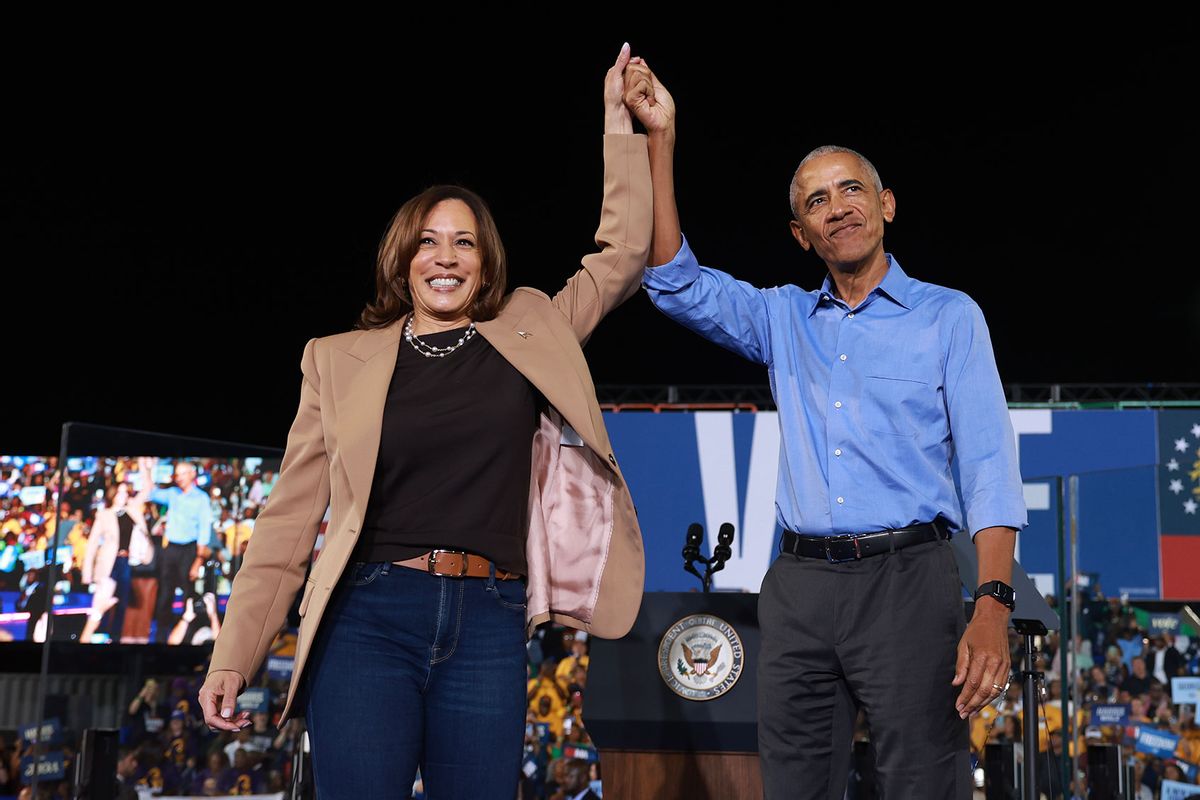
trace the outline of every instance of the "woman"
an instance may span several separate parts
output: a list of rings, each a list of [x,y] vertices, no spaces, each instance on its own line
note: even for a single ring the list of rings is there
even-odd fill
[[[147,563],[153,558],[153,550],[144,516],[146,493],[134,493],[126,482],[109,487],[105,494],[105,505],[97,509],[88,539],[82,567],[82,582],[86,585],[95,584],[92,607],[80,637],[81,642],[90,643],[105,614],[112,609],[108,630],[112,643],[121,641],[125,617],[131,594],[131,567]]]
[[[432,797],[513,796],[519,776],[525,715],[525,640],[536,625],[550,619],[606,637],[624,636],[638,612],[644,571],[641,540],[630,496],[612,453],[581,347],[604,315],[637,291],[653,227],[646,137],[635,135],[622,97],[628,90],[621,76],[630,59],[626,45],[605,80],[605,194],[597,241],[603,246],[553,299],[526,287],[507,295],[504,253],[487,207],[471,192],[434,186],[399,210],[379,249],[376,302],[367,307],[358,330],[310,341],[302,358],[302,397],[281,470],[235,582],[200,700],[211,728],[234,731],[248,723],[233,711],[235,697],[257,670],[302,581],[301,624],[285,718],[302,709],[307,716],[318,795],[322,798],[392,796],[410,786],[418,766]],[[304,573],[327,501],[331,512],[321,556],[304,583]]]

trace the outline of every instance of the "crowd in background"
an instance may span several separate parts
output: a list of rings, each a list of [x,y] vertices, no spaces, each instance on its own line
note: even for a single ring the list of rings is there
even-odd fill
[[[276,477],[257,460],[200,459],[159,464],[147,458],[82,459],[82,468],[72,469],[60,502],[60,547],[70,548],[71,558],[54,591],[63,596],[80,595],[93,605],[76,619],[82,641],[206,643],[220,630],[220,597],[225,596]],[[1049,799],[1062,796],[1062,761],[1068,761],[1074,795],[1086,796],[1088,744],[1121,743],[1135,771],[1140,800],[1158,797],[1163,779],[1197,784],[1200,744],[1194,708],[1171,697],[1171,677],[1200,675],[1200,641],[1166,631],[1147,630],[1125,599],[1104,597],[1096,584],[1081,600],[1079,630],[1067,655],[1067,681],[1061,671],[1061,642],[1055,633],[1036,639],[1045,689],[1035,713],[1023,708],[1021,683],[1015,680],[1002,698],[970,720],[971,749],[982,767],[988,744],[1020,746],[1024,725],[1038,724],[1038,768],[1042,791]],[[120,779],[128,788],[207,796],[278,791],[291,781],[292,755],[303,729],[302,721],[291,721],[281,733],[274,728],[286,689],[286,679],[263,675],[254,684],[267,690],[268,705],[254,715],[254,727],[236,734],[214,734],[204,726],[195,700],[201,675],[149,681],[129,704],[121,733]],[[599,760],[583,721],[588,669],[588,644],[584,634],[552,626],[541,629],[529,645],[529,675],[522,800],[573,798],[590,785],[599,796]],[[0,464],[0,612],[44,609],[49,589],[37,553],[44,554],[59,522],[48,504],[54,496],[56,459],[6,460]],[[181,586],[171,586],[171,603],[157,600],[172,511],[167,493],[189,483],[207,507],[192,566]],[[26,743],[0,735],[0,795],[17,793],[19,759],[30,751]],[[1136,752],[1138,731],[1155,729],[1179,738],[1171,758]],[[856,779],[850,783],[859,798],[871,797],[869,756],[856,759]],[[1073,684],[1078,705],[1070,742],[1064,738],[1063,692]],[[1125,706],[1125,725],[1105,724],[1095,716],[1096,706]],[[856,754],[869,753],[869,720],[859,719]],[[1023,638],[1011,638],[1013,669],[1025,662]],[[38,616],[31,612],[23,638],[37,638]],[[128,560],[128,575],[114,577],[116,558]],[[47,787],[67,797],[67,780]],[[75,754],[70,742],[61,749],[69,762]],[[418,775],[413,797],[423,796]],[[56,630],[71,623],[56,616]]]
[[[24,628],[9,625],[0,630],[2,638],[44,640],[46,620],[44,611],[49,593],[46,553],[62,520],[58,537],[60,552],[69,551],[53,588],[59,599],[55,638],[74,638],[86,642],[204,644],[219,632],[221,604],[252,535],[255,521],[273,489],[276,474],[257,459],[193,459],[168,462],[143,458],[82,458],[71,468],[55,514],[57,459],[6,459],[0,466],[0,612],[28,612]],[[168,575],[176,532],[172,530],[172,514],[177,530],[197,517],[200,531],[189,536],[194,542],[177,580]],[[174,503],[183,491],[192,492],[193,504]]]
[[[252,713],[253,726],[235,733],[210,731],[204,723],[196,698],[203,676],[149,678],[124,710],[116,778],[131,798],[137,793],[210,797],[280,792],[292,784],[295,754],[304,731],[303,719],[293,719],[277,730],[288,683],[287,677],[262,671],[250,688],[265,690],[242,695],[262,698],[262,708]],[[551,625],[542,629],[529,645],[528,707],[521,800],[569,800],[590,787],[597,797],[601,796],[598,755],[582,721],[589,663],[586,635]],[[21,758],[33,752],[29,743],[0,735],[0,796],[17,794],[21,789],[19,766]],[[68,780],[43,782],[40,796],[72,798],[71,776],[77,752],[78,732],[68,732],[63,750]],[[295,638],[285,635],[276,642],[275,653],[285,653]],[[423,787],[418,774],[411,789],[413,798],[424,798]]]
[[[1023,727],[1036,719],[1038,734],[1038,773],[1041,792],[1048,798],[1062,797],[1062,760],[1067,758],[1076,796],[1087,797],[1087,747],[1092,744],[1121,744],[1124,761],[1134,769],[1138,800],[1158,798],[1163,779],[1196,784],[1200,753],[1200,733],[1195,720],[1195,706],[1176,702],[1171,695],[1171,677],[1200,676],[1200,643],[1195,638],[1145,628],[1126,599],[1103,597],[1098,585],[1081,601],[1079,630],[1067,655],[1068,674],[1075,685],[1076,713],[1072,728],[1073,743],[1065,741],[1060,639],[1053,633],[1035,640],[1038,652],[1036,668],[1045,675],[1036,715],[1023,709],[1022,684],[1015,679],[998,703],[986,707],[970,719],[970,738],[973,752],[983,764],[986,744],[1014,744],[1018,762],[1023,756],[1021,747]],[[1138,731],[1153,729],[1178,737],[1178,746],[1170,758],[1137,751]],[[1097,706],[1124,706],[1125,724],[1107,724],[1097,712]],[[1023,638],[1012,633],[1010,640],[1013,669],[1020,670],[1026,658]]]

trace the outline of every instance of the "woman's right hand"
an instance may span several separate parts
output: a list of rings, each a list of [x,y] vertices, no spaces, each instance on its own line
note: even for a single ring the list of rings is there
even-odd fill
[[[632,118],[624,100],[626,92],[624,73],[631,60],[629,43],[625,43],[612,67],[607,71],[604,86],[605,134],[633,134]],[[632,59],[637,63],[641,59]]]
[[[199,699],[205,722],[211,730],[237,731],[251,725],[250,711],[244,711],[235,715],[236,699],[242,688],[243,678],[238,672],[230,670],[216,670],[209,674],[199,692]]]

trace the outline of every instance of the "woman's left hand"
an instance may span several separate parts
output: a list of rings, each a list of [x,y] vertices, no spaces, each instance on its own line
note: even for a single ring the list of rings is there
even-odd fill
[[[625,42],[614,64],[606,74],[604,86],[605,134],[633,134],[632,118],[624,102],[625,87],[623,73],[631,60],[640,62],[640,59],[630,59],[630,45]]]

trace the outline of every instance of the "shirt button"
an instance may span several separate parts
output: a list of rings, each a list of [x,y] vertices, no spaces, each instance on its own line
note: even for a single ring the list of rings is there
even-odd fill
[[[836,408],[841,408],[842,406],[842,402],[840,401],[835,401],[834,406]]]
[[[841,361],[845,362],[847,359],[847,355],[842,353],[839,357]]]
[[[842,454],[842,450],[839,448],[834,451],[835,456],[840,457]]]
[[[837,503],[842,504],[844,503],[844,498],[840,496],[836,498]]]
[[[850,312],[847,316],[847,318],[852,319],[855,317],[855,313],[854,312]]]

